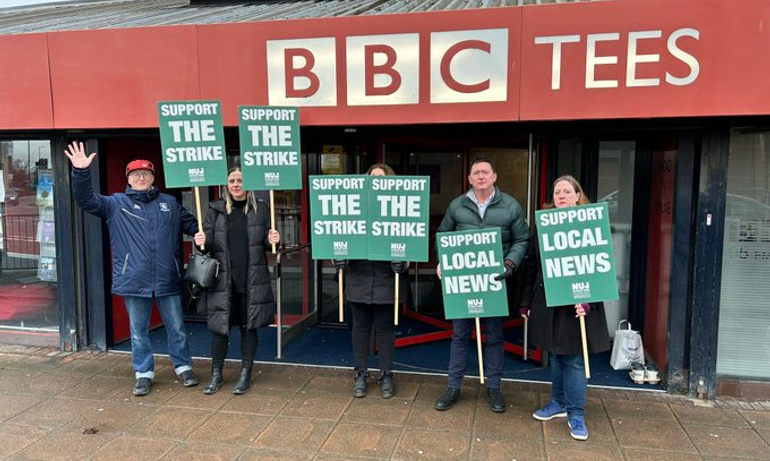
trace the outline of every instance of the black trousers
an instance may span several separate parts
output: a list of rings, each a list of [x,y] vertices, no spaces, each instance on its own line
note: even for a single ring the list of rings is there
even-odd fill
[[[240,325],[241,337],[241,359],[243,368],[251,368],[253,365],[258,341],[257,330],[253,329],[249,329],[244,325]],[[222,368],[228,351],[229,341],[229,335],[212,332],[212,340],[211,344],[212,358],[212,368]],[[233,293],[232,299],[230,322],[232,327],[234,323],[237,325],[239,319],[245,323],[243,319],[246,306],[246,295]]]
[[[352,341],[354,360],[356,369],[364,370],[368,368],[372,330],[374,327],[376,342],[379,351],[380,371],[387,372],[392,370],[395,353],[394,308],[393,304],[368,304],[349,302],[353,318],[352,333]]]

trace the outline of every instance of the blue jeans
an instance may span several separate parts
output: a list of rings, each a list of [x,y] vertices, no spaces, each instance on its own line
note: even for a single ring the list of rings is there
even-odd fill
[[[487,389],[500,389],[501,377],[504,360],[504,353],[502,317],[487,317],[480,319],[486,339],[483,356],[486,385]],[[458,319],[452,321],[453,327],[453,334],[450,349],[450,360],[448,370],[449,378],[448,387],[457,389],[461,387],[463,377],[465,372],[468,352],[474,342],[470,336],[475,327],[475,319]]]
[[[585,376],[584,360],[582,354],[570,355],[557,355],[550,352],[550,367],[552,383],[552,400],[554,401],[567,411],[569,418],[576,417],[584,417],[587,387],[587,380]]]
[[[152,347],[149,335],[149,331],[152,303],[152,298],[125,296],[124,299],[130,322],[132,353],[132,364],[136,378],[154,378],[154,361]],[[188,346],[181,301],[181,295],[156,297],[159,311],[167,332],[168,350],[177,375],[192,369],[192,361]]]

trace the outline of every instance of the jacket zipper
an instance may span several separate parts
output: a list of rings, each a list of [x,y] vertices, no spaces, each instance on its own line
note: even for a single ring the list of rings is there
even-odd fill
[[[146,222],[150,222],[147,219],[137,215],[131,212],[124,208],[121,208],[121,211],[133,217],[141,220]]]
[[[124,259],[124,264],[121,273],[121,275],[124,275],[126,271],[127,267],[128,260],[130,255],[130,253],[127,253]]]

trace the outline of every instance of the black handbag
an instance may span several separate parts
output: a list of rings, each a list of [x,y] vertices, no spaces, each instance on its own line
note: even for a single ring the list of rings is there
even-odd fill
[[[210,256],[193,251],[183,278],[184,281],[205,289],[213,288],[217,282],[219,266],[219,261]]]

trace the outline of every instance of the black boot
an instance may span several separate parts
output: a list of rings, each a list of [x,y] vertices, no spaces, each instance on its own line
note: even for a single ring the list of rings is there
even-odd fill
[[[212,394],[216,393],[224,382],[222,368],[212,368],[211,375],[211,379],[209,383],[204,390],[204,394]]]
[[[353,392],[354,397],[359,398],[365,397],[367,392],[367,380],[369,376],[368,371],[360,369],[356,369],[356,374],[354,379],[354,383]]]
[[[393,373],[389,371],[385,371],[380,374],[379,380],[381,392],[381,398],[386,399],[391,398],[396,392],[395,385],[393,379]]]
[[[460,399],[461,395],[461,390],[457,388],[447,388],[443,395],[439,397],[435,404],[435,410],[443,411],[451,409],[456,402]]]
[[[250,388],[251,376],[252,368],[242,368],[234,389],[233,394],[239,395],[247,392]]]

